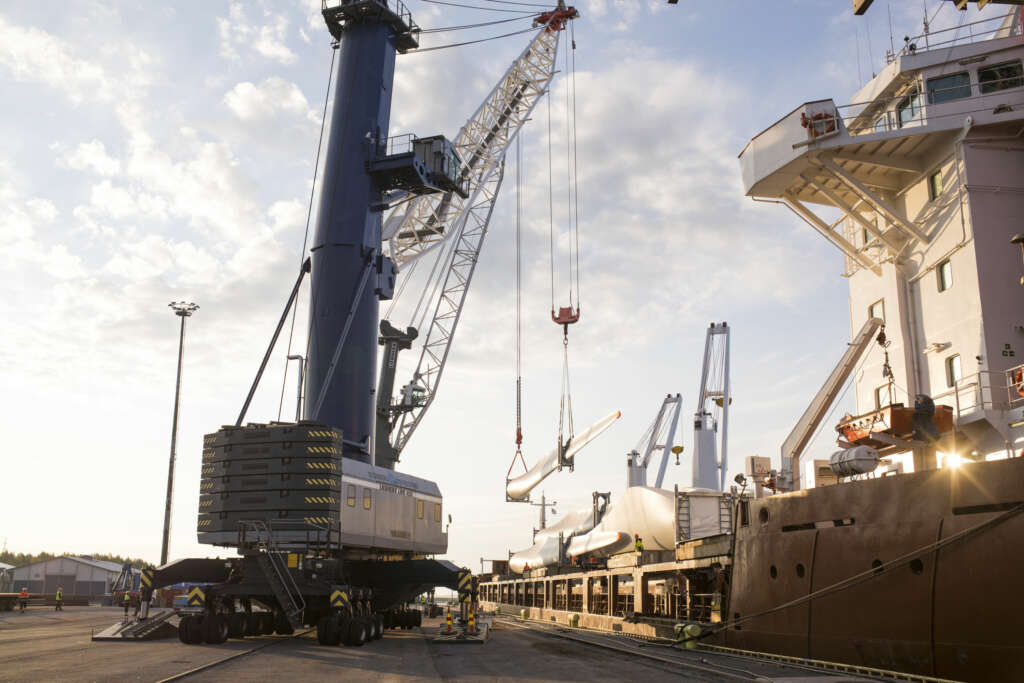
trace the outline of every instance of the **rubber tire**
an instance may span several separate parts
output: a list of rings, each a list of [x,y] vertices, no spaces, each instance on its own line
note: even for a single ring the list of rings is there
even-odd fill
[[[262,628],[260,620],[260,613],[246,613],[246,636],[258,636],[262,634]]]
[[[359,618],[354,618],[349,623],[348,633],[349,637],[347,643],[349,645],[357,647],[362,646],[366,641],[366,627],[364,622]]]
[[[260,619],[261,633],[263,635],[273,635],[275,630],[274,617],[274,613],[270,612],[263,612]]]
[[[414,615],[414,626],[418,628],[422,626],[422,619],[423,613],[420,611],[416,611]]]
[[[274,632],[280,635],[291,635],[294,633],[294,629],[283,612],[276,612],[274,615]]]
[[[371,617],[374,621],[377,631],[375,638],[379,640],[383,637],[384,633],[384,620],[382,616],[378,614]]]
[[[326,615],[319,618],[316,626],[317,640],[320,645],[329,645],[329,636],[332,631],[333,620],[330,616]]]
[[[185,615],[179,620],[178,631],[179,640],[184,644],[191,644],[189,639],[190,625],[192,619],[192,615]]]
[[[247,615],[243,612],[236,612],[231,614],[228,620],[229,629],[228,633],[230,638],[239,639],[244,639],[246,635],[248,624]]]
[[[361,617],[366,629],[366,637],[365,642],[369,643],[377,639],[376,621],[371,616]]]
[[[192,616],[186,628],[186,636],[189,644],[202,644],[205,630],[205,619],[201,616]]]
[[[223,644],[228,638],[228,624],[223,615],[215,614],[207,615],[203,620],[203,641],[208,644]]]

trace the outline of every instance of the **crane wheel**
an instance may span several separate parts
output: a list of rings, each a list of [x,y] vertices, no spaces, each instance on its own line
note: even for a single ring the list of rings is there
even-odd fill
[[[209,644],[220,644],[224,642],[228,639],[228,622],[222,615],[216,614],[209,614],[203,620],[203,641]]]
[[[274,615],[272,612],[263,612],[260,616],[261,635],[273,635],[275,630]]]
[[[229,630],[229,638],[241,639],[245,637],[248,627],[247,615],[243,612],[236,612],[231,614],[228,622]]]
[[[420,611],[416,611],[414,614],[414,627],[422,627],[422,619],[423,613]]]
[[[346,644],[353,646],[362,646],[366,641],[366,627],[364,622],[358,618],[354,618],[349,623],[348,636],[349,634],[348,643]]]
[[[376,632],[375,639],[382,639],[384,632],[384,620],[382,616],[378,614],[371,617],[373,619],[376,626]]]
[[[189,640],[190,623],[193,618],[189,615],[185,615],[179,620],[178,631],[179,640],[184,644],[191,644]]]
[[[261,635],[262,631],[259,613],[246,613],[246,630],[245,632],[247,636],[256,636]]]

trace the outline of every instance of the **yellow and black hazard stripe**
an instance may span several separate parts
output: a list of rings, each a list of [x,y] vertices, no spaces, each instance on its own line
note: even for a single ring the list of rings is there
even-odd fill
[[[338,502],[334,497],[320,496],[306,496],[304,499],[306,503],[318,503],[333,504]]]
[[[203,449],[202,460],[208,460],[213,459],[215,453],[215,449]]]
[[[346,591],[335,589],[330,596],[330,603],[332,607],[346,607],[351,608],[351,605],[348,594]]]
[[[337,433],[333,430],[311,430],[307,433],[310,437],[325,438],[337,438]]]
[[[339,469],[337,464],[332,462],[324,462],[318,461],[314,462],[306,461],[306,469],[319,469],[336,471]]]
[[[306,478],[304,482],[308,485],[314,486],[337,487],[339,483],[337,479],[333,478]]]
[[[201,481],[200,486],[200,491],[209,491],[214,487],[215,481],[211,480],[204,480],[206,481]]]
[[[205,595],[203,591],[200,587],[196,586],[189,591],[187,595],[187,606],[203,606],[205,599]]]
[[[339,453],[338,449],[337,449],[332,446],[307,446],[307,453],[311,453],[329,455],[338,455]]]
[[[199,507],[201,509],[211,506],[214,502],[212,496],[200,496]]]
[[[204,446],[210,446],[214,444],[216,440],[216,434],[204,435]]]
[[[304,520],[307,524],[320,524],[322,525],[327,524],[331,524],[335,522],[335,518],[331,517],[321,517],[305,517]]]
[[[150,569],[146,569],[141,572],[141,585],[147,588],[152,588],[153,584],[154,576],[154,570]]]
[[[203,465],[201,472],[202,475],[208,475],[213,474],[215,469],[214,465]]]
[[[198,522],[198,528],[201,529],[211,526],[212,520],[210,519],[200,519]]]

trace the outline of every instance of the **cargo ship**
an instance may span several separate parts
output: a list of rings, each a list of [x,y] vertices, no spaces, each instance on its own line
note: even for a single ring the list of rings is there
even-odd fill
[[[1020,6],[1004,15],[906,39],[903,48],[887,55],[887,66],[843,106],[828,98],[801,104],[750,140],[739,156],[745,195],[786,207],[842,253],[843,275],[849,282],[850,343],[835,345],[839,360],[783,444],[778,461],[753,457],[731,491],[720,491],[720,523],[699,533],[688,524],[692,493],[676,489],[675,551],[625,552],[586,572],[564,561],[517,576],[496,574],[480,585],[485,605],[535,618],[647,635],[678,635],[686,624],[699,624],[700,641],[714,646],[840,663],[855,669],[897,672],[908,677],[999,681],[1024,680],[1024,599],[1014,587],[1024,560],[1024,293],[1024,47]],[[830,459],[815,459],[805,451],[820,429],[835,430],[837,449]],[[852,383],[856,413],[826,424],[844,388]]]

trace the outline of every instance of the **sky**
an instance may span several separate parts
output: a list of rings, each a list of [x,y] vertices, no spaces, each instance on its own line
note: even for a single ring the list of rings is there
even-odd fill
[[[195,533],[202,435],[233,423],[298,271],[332,52],[317,0],[153,3],[106,0],[68,0],[56,14],[44,3],[0,2],[0,316],[1,446],[5,485],[0,496],[0,543],[17,552],[106,552],[158,560],[170,443],[179,323],[166,304],[183,299],[200,304],[186,333],[170,557],[223,555],[227,551],[198,544]],[[804,101],[831,97],[843,104],[883,65],[891,28],[895,44],[919,32],[925,10],[936,28],[960,19],[949,2],[876,2],[866,17],[854,17],[848,2],[805,0],[694,2],[579,0],[575,51],[582,320],[570,330],[574,415],[579,427],[619,409],[623,418],[579,455],[575,471],[558,474],[541,485],[560,513],[590,504],[592,490],[623,490],[625,455],[638,442],[667,392],[683,394],[681,466],[668,468],[667,486],[691,484],[692,417],[707,323],[728,321],[733,334],[728,478],[743,470],[746,455],[770,455],[777,466],[780,444],[844,350],[851,331],[841,255],[785,209],[744,199],[737,156],[749,139]],[[507,173],[438,396],[403,455],[398,469],[439,483],[452,519],[448,559],[472,567],[529,545],[538,509],[504,502],[504,478],[514,453],[514,184]],[[562,331],[550,322],[547,103],[542,103],[523,132],[523,451],[530,464],[554,446],[558,421]],[[492,41],[398,57],[390,133],[455,134],[533,35],[524,33]],[[422,35],[423,48],[526,30],[525,5],[465,0],[471,7],[407,0],[417,24],[427,29],[517,18],[505,24]],[[567,264],[566,80],[563,67],[551,90],[557,271]],[[265,421],[294,414],[294,375],[284,380],[287,338],[277,347],[247,419]],[[292,352],[304,349],[306,292],[301,301]],[[827,457],[835,443],[825,432],[810,447],[816,457]]]

